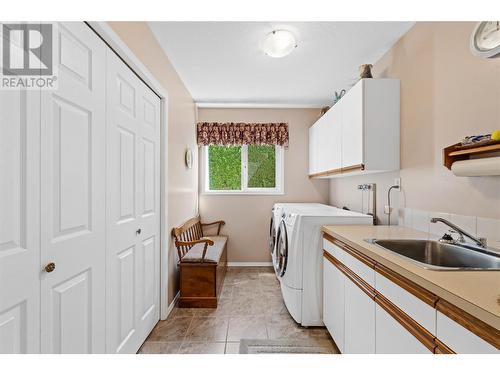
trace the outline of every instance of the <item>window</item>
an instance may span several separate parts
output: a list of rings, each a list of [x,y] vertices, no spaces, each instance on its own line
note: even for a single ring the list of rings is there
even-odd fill
[[[283,167],[281,146],[267,145],[221,146],[215,145],[205,146],[205,193],[232,194],[282,194],[282,171]]]

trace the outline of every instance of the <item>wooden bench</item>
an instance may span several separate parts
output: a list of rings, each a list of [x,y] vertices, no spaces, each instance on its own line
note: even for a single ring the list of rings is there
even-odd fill
[[[174,238],[179,257],[180,281],[180,298],[178,302],[178,307],[217,307],[217,301],[221,291],[227,266],[227,236],[220,235],[220,231],[225,222],[221,220],[208,223],[201,223],[199,215],[189,220],[181,226],[171,230]],[[204,227],[217,225],[217,235],[204,237]]]

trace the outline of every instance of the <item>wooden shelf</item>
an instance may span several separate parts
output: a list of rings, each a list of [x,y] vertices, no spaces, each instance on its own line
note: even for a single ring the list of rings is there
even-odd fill
[[[476,146],[478,147],[463,146],[459,143],[446,147],[443,151],[443,164],[449,169],[451,169],[452,164],[457,161],[466,160],[470,159],[470,155],[476,155],[485,153],[496,152],[500,152],[500,142],[489,144]]]

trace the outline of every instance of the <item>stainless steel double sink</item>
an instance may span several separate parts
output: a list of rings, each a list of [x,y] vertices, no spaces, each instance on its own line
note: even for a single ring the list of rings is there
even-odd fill
[[[464,271],[487,270],[500,270],[500,255],[492,250],[471,245],[459,243],[445,243],[438,241],[430,240],[408,239],[367,239],[366,242],[372,243],[380,247],[412,261],[423,268],[435,270],[460,270]]]

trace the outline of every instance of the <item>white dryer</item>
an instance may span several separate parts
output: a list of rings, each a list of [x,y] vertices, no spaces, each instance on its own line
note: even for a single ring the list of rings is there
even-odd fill
[[[294,320],[304,326],[320,326],[324,325],[322,318],[322,246],[321,225],[373,225],[373,216],[345,210],[330,206],[322,205],[322,207],[290,207],[286,208],[278,229],[273,262],[277,276],[280,281],[283,298],[287,308]]]
[[[331,207],[326,205],[318,203],[275,203],[273,206],[269,229],[269,250],[272,256],[272,261],[275,265],[276,257],[276,243],[278,230],[282,220],[287,210],[315,208],[320,208]]]

